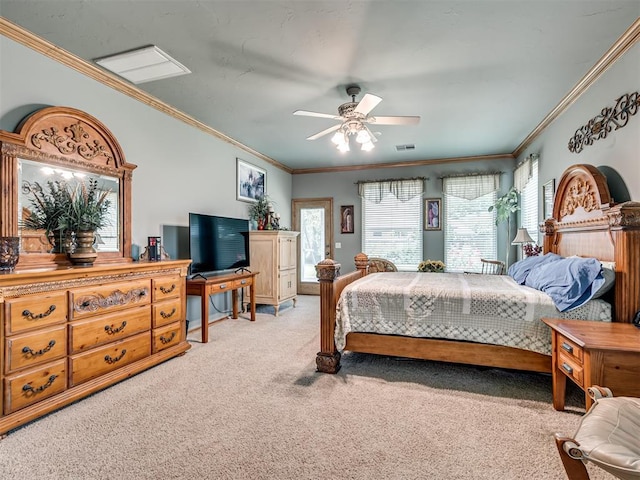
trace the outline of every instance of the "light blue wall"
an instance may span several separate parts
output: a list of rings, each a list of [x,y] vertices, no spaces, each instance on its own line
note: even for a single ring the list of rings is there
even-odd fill
[[[162,235],[163,225],[186,225],[188,211],[246,217],[246,204],[235,200],[235,161],[240,157],[267,170],[269,194],[276,203],[284,226],[290,226],[290,198],[333,197],[335,241],[343,245],[335,254],[345,272],[352,269],[354,255],[361,250],[360,205],[354,182],[358,180],[420,176],[428,177],[426,197],[442,197],[440,176],[453,173],[502,170],[501,193],[509,188],[514,161],[505,160],[355,171],[351,172],[299,175],[291,175],[235,147],[145,105],[0,35],[0,129],[12,131],[23,117],[43,106],[64,105],[81,109],[101,120],[114,134],[122,146],[128,161],[137,165],[133,185],[133,242],[142,245],[148,235]],[[606,106],[613,106],[620,95],[637,91],[640,84],[640,46],[636,45],[619,60],[565,112],[548,127],[523,153],[520,159],[531,153],[540,153],[540,185],[553,178],[557,181],[566,167],[576,163],[589,163],[618,174],[625,184],[616,190],[628,191],[631,199],[640,199],[640,114],[630,118],[628,125],[577,154],[569,152],[566,145],[576,130]],[[443,259],[443,232],[424,232],[424,258]],[[349,235],[339,234],[339,206],[355,205],[356,233]],[[503,245],[507,233],[499,230],[498,246]],[[499,258],[505,254],[499,246]]]
[[[132,239],[134,244],[146,245],[147,237],[162,235],[164,225],[187,226],[189,211],[241,218],[247,218],[247,203],[236,200],[235,182],[236,176],[236,158],[239,157],[266,170],[268,193],[276,204],[284,226],[290,226],[292,185],[291,175],[232,145],[175,119],[28,48],[0,35],[0,130],[13,131],[25,116],[45,106],[68,106],[82,110],[99,119],[114,135],[120,144],[128,162],[139,166],[133,173],[132,206]],[[200,311],[196,311],[190,318],[198,318]]]
[[[247,203],[236,200],[235,182],[237,156],[267,170],[268,193],[276,203],[284,225],[290,225],[291,175],[232,145],[175,119],[13,41],[0,36],[0,129],[13,131],[21,119],[41,107],[54,105],[78,108],[97,118],[111,130],[121,145],[128,162],[138,165],[133,177],[133,210],[132,214],[133,242],[144,245],[148,235],[160,235],[162,224],[187,226],[189,211],[247,218]]]
[[[333,197],[334,205],[333,220],[335,237],[334,242],[341,243],[341,249],[335,249],[334,259],[341,264],[341,271],[345,273],[355,270],[353,259],[356,254],[362,251],[361,199],[358,195],[356,182],[360,180],[378,180],[392,178],[426,177],[424,198],[442,198],[442,177],[452,174],[467,173],[481,173],[502,172],[499,194],[506,193],[512,184],[515,161],[509,159],[483,160],[482,161],[419,166],[361,170],[332,173],[294,175],[293,184],[293,198]],[[444,231],[423,231],[423,259],[444,260]],[[340,205],[354,205],[355,223],[355,234],[340,234]],[[504,245],[506,245],[506,225],[502,225],[498,233],[498,244],[503,246],[497,253],[503,257]],[[324,146],[330,150],[330,145]]]
[[[640,113],[630,118],[627,126],[609,134],[607,138],[587,147],[579,154],[571,153],[566,146],[577,129],[599,113],[605,106],[614,106],[617,98],[624,94],[638,91],[640,84],[640,45],[636,44],[604,73],[585,93],[548,127],[525,149],[518,162],[531,153],[540,154],[539,175],[540,193],[542,185],[551,179],[558,181],[566,168],[577,163],[594,164],[611,178],[618,176],[618,185],[610,185],[615,200],[640,199]],[[342,248],[336,251],[335,260],[341,263],[343,272],[354,271],[353,256],[361,251],[360,202],[354,182],[361,180],[423,176],[429,177],[425,197],[441,197],[441,183],[437,178],[451,171],[455,173],[500,170],[506,172],[501,179],[500,194],[505,193],[512,181],[512,172],[517,162],[501,161],[458,163],[420,167],[408,167],[336,173],[293,175],[293,198],[334,197],[334,220],[335,242],[342,243]],[[424,258],[443,259],[444,232],[424,232]],[[339,234],[339,205],[355,205],[356,231],[352,236]],[[498,232],[498,258],[505,258],[506,236],[506,226],[502,225]],[[542,201],[540,197],[539,219],[542,223]],[[516,250],[512,247],[509,258],[516,258]],[[616,194],[628,191],[629,198]]]
[[[591,164],[604,171],[607,176],[615,201],[640,200],[640,112],[634,116],[630,117],[625,127],[609,133],[605,139],[598,140],[578,154],[568,151],[568,143],[577,130],[598,114],[606,107],[614,107],[618,98],[624,94],[640,91],[640,44],[636,44],[611,66],[573,105],[551,124],[523,153],[523,157],[531,153],[539,153],[539,177],[541,185],[553,179],[557,182],[566,168],[574,164],[581,163]],[[624,198],[627,190],[630,197]]]

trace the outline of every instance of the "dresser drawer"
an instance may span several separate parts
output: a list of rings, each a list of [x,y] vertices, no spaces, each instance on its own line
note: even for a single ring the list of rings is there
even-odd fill
[[[153,328],[157,327],[178,321],[183,320],[182,302],[182,298],[175,298],[175,299],[164,301],[153,305]]]
[[[564,374],[570,378],[581,387],[585,388],[584,387],[584,376],[583,367],[581,363],[576,361],[575,358],[567,354],[560,352],[558,355],[558,363],[557,368]]]
[[[176,322],[154,330],[153,331],[153,354],[164,349],[168,348],[181,342],[183,333],[184,326],[182,322]]]
[[[56,292],[56,293],[7,299],[4,306],[5,312],[5,333],[9,335],[50,325],[67,322],[67,297],[66,292]]]
[[[576,362],[583,363],[583,349],[567,338],[560,334],[557,334],[557,344],[558,354],[562,353],[566,356],[573,359]]]
[[[4,381],[4,396],[5,400],[4,409],[4,414],[8,414],[64,391],[67,387],[66,363],[66,359],[61,359],[35,369],[32,369],[22,373],[6,377]]]
[[[70,318],[75,319],[84,318],[93,315],[115,311],[137,306],[149,304],[151,300],[150,280],[137,280],[129,282],[123,282],[107,285],[75,289],[70,291]]]
[[[112,371],[144,358],[150,355],[151,347],[151,336],[150,332],[145,332],[120,341],[90,350],[86,352],[70,356],[71,381],[69,386],[74,386]]]
[[[97,318],[93,317],[86,319],[72,322],[69,326],[70,330],[70,353],[77,353],[101,345],[119,340],[140,332],[149,331],[151,327],[151,305],[146,305],[101,316]]]
[[[67,350],[67,331],[65,325],[59,325],[35,332],[7,337],[5,341],[5,375],[21,369],[28,368],[60,358],[65,357]]]
[[[185,281],[183,277],[177,276],[162,277],[154,279],[152,281],[153,301],[155,302],[170,298],[180,297],[182,296],[183,286]]]

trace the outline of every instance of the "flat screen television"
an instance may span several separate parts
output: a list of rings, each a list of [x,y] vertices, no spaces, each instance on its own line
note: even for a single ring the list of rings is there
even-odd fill
[[[249,249],[249,220],[193,213],[189,213],[189,251],[192,262],[190,268],[190,275],[213,273],[228,270],[235,270],[250,266]]]

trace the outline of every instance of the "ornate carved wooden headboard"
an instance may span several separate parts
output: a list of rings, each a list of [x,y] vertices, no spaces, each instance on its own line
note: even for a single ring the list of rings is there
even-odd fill
[[[616,278],[614,296],[615,321],[629,323],[640,308],[640,202],[629,202],[614,204],[608,189],[606,178],[596,167],[579,163],[568,168],[560,179],[554,200],[553,217],[545,220],[542,226],[544,234],[544,251],[556,253],[563,256],[578,255],[584,257],[594,257],[606,262],[615,262]]]

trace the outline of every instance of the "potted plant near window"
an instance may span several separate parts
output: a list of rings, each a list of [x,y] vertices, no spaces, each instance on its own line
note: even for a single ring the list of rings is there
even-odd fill
[[[507,237],[506,260],[505,264],[508,269],[509,263],[509,251],[511,240],[511,230],[510,226],[511,220],[511,215],[521,209],[518,203],[518,194],[516,189],[513,186],[508,192],[497,199],[493,206],[489,207],[488,211],[496,210],[496,216],[495,223],[497,227],[501,223],[506,221],[507,225]]]

